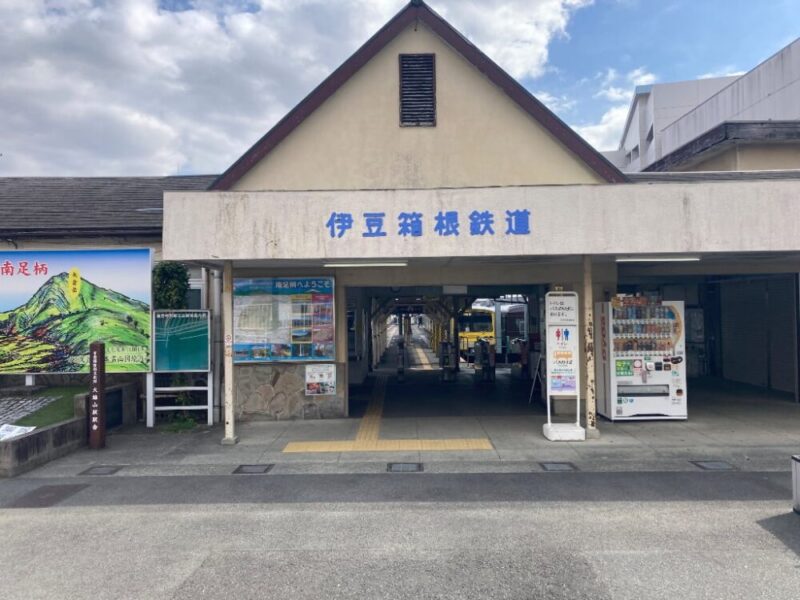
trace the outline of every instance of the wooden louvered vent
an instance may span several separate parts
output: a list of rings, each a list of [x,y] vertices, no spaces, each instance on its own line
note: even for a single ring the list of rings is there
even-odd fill
[[[435,54],[410,54],[400,56],[400,126],[435,126],[436,122],[435,77]]]

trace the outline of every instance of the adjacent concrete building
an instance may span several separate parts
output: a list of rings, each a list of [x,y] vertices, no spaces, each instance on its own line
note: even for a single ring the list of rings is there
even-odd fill
[[[737,79],[737,77],[720,77],[715,78],[636,86],[618,150],[603,153],[609,159],[624,172],[640,172],[664,156],[663,143],[664,130],[676,120]]]
[[[625,172],[654,171],[738,171],[800,169],[800,38],[746,73],[737,77],[727,77],[642,86],[636,88],[619,149],[605,154]]]

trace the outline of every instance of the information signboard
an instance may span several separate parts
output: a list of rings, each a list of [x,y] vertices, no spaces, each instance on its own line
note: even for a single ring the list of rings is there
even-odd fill
[[[546,359],[548,396],[577,396],[579,381],[579,321],[578,296],[573,292],[548,293],[546,297],[547,361]]]
[[[0,251],[0,374],[89,373],[89,344],[100,340],[105,343],[106,371],[110,373],[129,372],[149,372],[151,367],[151,250],[146,248],[135,249],[32,251]]]
[[[334,277],[311,277],[307,278],[272,278],[240,279],[234,280],[234,337],[233,342],[234,362],[239,363],[325,361],[335,361],[334,314]]]
[[[210,310],[156,310],[154,314],[154,372],[207,372],[210,368]]]

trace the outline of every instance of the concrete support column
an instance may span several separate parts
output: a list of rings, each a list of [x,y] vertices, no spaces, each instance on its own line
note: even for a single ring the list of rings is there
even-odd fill
[[[453,296],[451,299],[452,312],[451,325],[452,338],[451,336],[453,346],[455,349],[455,353],[456,359],[454,367],[453,365],[455,371],[460,371],[460,335],[458,320],[458,315],[460,314],[461,304],[461,300]]]
[[[231,261],[225,261],[223,266],[222,297],[223,328],[224,342],[224,410],[225,436],[222,441],[222,445],[232,445],[237,443],[238,439],[235,433],[234,390],[233,337],[233,267]]]
[[[378,368],[382,359],[384,350],[384,340],[386,333],[386,326],[382,311],[377,309],[378,303],[373,300],[373,312],[375,316],[373,319],[374,343],[373,364],[374,368]]]
[[[369,360],[369,313],[367,299],[363,290],[356,290],[357,294],[355,300],[355,319],[354,323],[355,329],[354,341],[355,345],[355,351],[357,358],[354,364],[349,364],[350,372],[350,377],[355,384],[359,384],[363,383],[371,367]]]
[[[336,362],[341,363],[346,363],[348,359],[347,344],[347,301],[346,288],[340,283],[337,277],[335,283],[335,336]]]
[[[356,336],[358,347],[358,354],[361,361],[366,365],[368,352],[366,347],[365,341],[367,338],[368,324],[367,326],[368,312],[364,304],[363,293],[359,295],[356,326]]]
[[[373,369],[377,368],[379,357],[379,337],[380,333],[375,313],[376,309],[376,301],[373,297],[367,305],[368,309],[367,319],[368,317],[370,325],[371,363],[371,368]]]
[[[337,371],[341,372],[341,377],[337,377],[337,385],[343,389],[344,405],[344,416],[349,416],[348,381],[348,361],[347,296],[346,287],[340,283],[340,278],[336,276],[335,281],[334,304],[335,302],[335,342]]]
[[[218,423],[224,420],[222,405],[223,401],[221,388],[224,354],[222,323],[222,274],[220,270],[216,269],[212,271],[210,304],[212,308],[211,319],[212,330],[211,335],[212,340],[213,396],[213,403],[215,411],[215,419]]]
[[[379,366],[385,349],[385,341],[386,333],[385,324],[378,320],[375,325],[378,332],[376,338],[376,351],[374,359],[376,368]]]
[[[590,255],[583,255],[583,303],[584,347],[586,371],[584,379],[586,384],[584,389],[586,418],[586,438],[596,438],[600,436],[597,427],[595,385],[595,366],[594,355],[595,349],[594,340],[593,291],[592,259]]]

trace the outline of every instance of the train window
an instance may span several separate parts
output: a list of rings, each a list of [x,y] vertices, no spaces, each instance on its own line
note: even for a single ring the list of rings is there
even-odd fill
[[[463,314],[458,318],[459,330],[465,333],[476,332],[493,332],[493,321],[491,313],[474,313],[472,314]]]

